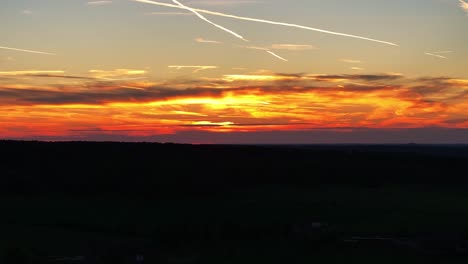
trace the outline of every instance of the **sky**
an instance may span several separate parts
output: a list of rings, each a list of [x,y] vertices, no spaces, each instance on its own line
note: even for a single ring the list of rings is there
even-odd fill
[[[142,141],[221,144],[394,143],[468,144],[468,3],[461,0],[326,0],[126,0],[98,1],[76,0],[1,0],[0,8],[0,139],[120,141]]]

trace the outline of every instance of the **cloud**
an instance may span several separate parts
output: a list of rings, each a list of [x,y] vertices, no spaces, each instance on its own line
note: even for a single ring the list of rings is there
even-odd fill
[[[336,75],[332,75],[321,74],[317,75],[309,75],[306,77],[311,78],[323,81],[329,80],[330,81],[338,81],[355,80],[359,80],[373,82],[371,81],[393,80],[397,80],[403,78],[403,75],[399,74],[356,74],[348,75],[350,74]]]
[[[362,68],[360,67],[352,67],[349,69],[354,70],[360,71],[365,69]]]
[[[146,79],[146,77],[130,77],[136,75],[144,74],[146,72],[139,70],[133,70],[119,69],[113,71],[91,70],[89,72],[91,76],[75,75],[67,75],[64,71],[58,70],[40,70],[18,71],[8,71],[0,72],[0,76],[21,77],[51,78],[74,79],[90,80],[99,81],[124,81]],[[114,78],[119,77],[121,78]]]
[[[394,46],[399,46],[396,44],[391,42],[379,40],[371,38],[343,33],[326,30],[296,24],[279,22],[261,19],[238,16],[216,12],[211,11],[202,9],[195,8],[191,8],[191,12],[195,11],[199,13],[202,13],[231,18],[239,20],[249,21],[268,24],[277,25],[296,28],[328,34],[346,37],[359,39]],[[133,0],[133,1],[150,4],[161,6],[170,7],[181,9],[187,9],[186,7],[182,7],[178,5],[163,3],[155,1],[147,0]]]
[[[181,126],[198,127],[223,127],[235,125],[234,124],[233,122],[220,122],[202,121],[195,121],[190,124],[185,124]]]
[[[143,129],[106,129],[97,127],[97,128],[65,130],[62,134],[48,135],[21,135],[4,137],[11,139],[34,140],[67,141],[76,141],[89,140],[94,141],[137,142],[164,142],[194,144],[315,144],[404,144],[412,143],[423,144],[468,144],[468,129],[450,129],[437,127],[396,129],[366,128],[361,127],[316,129],[278,130],[273,129],[256,131],[231,131],[227,133],[205,129],[196,129],[190,127],[176,131],[167,130],[163,127],[158,127],[150,131]],[[30,131],[26,128],[18,127],[17,131]],[[449,155],[444,152],[435,155]]]
[[[112,3],[113,2],[109,0],[107,1],[89,1],[88,0],[87,5],[92,6],[98,6],[107,5]]]
[[[354,64],[360,64],[363,62],[359,60],[349,59],[341,59],[340,61],[347,63]]]
[[[311,45],[290,44],[274,44],[269,48],[276,50],[282,50],[299,51],[310,50],[317,49],[317,48]]]
[[[338,74],[334,75],[301,73],[265,73],[255,75],[228,75],[217,78],[179,79],[156,83],[129,81],[102,82],[96,79],[83,80],[82,84],[54,84],[52,77],[49,84],[20,84],[21,78],[12,82],[0,83],[0,134],[7,136],[25,136],[29,135],[56,136],[65,135],[72,130],[81,135],[87,130],[97,128],[103,133],[122,133],[128,136],[139,136],[159,134],[175,134],[187,131],[246,133],[302,131],[322,129],[337,129],[343,132],[359,128],[380,129],[439,127],[444,128],[468,128],[468,80],[448,77],[427,77],[415,79],[395,74]],[[22,127],[26,129],[13,129]]]
[[[0,71],[0,76],[16,76],[35,75],[45,75],[52,74],[54,75],[59,74],[63,74],[66,72],[59,70],[32,70],[28,71]]]
[[[111,78],[118,77],[124,77],[128,78],[129,76],[133,77],[134,76],[140,76],[136,78],[141,78],[141,75],[148,73],[144,70],[130,69],[121,69],[109,70],[105,70],[91,69],[93,70],[89,70],[89,72],[92,76],[96,78],[114,80]]]
[[[240,47],[248,49],[260,50],[265,51],[269,51],[270,49],[266,47],[254,46],[238,46]]]
[[[468,3],[462,0],[459,0],[461,8],[466,12],[468,13]]]
[[[205,70],[216,69],[219,67],[217,66],[210,66],[192,65],[188,65],[190,66],[184,65],[172,65],[168,66],[168,68],[172,68],[178,70],[187,69],[185,68],[194,69],[194,73],[200,71]]]
[[[22,9],[21,14],[26,15],[32,15],[33,13],[33,11],[31,10],[23,10]]]
[[[55,55],[57,54],[45,52],[32,50],[23,49],[15,48],[10,47],[0,46],[0,49],[2,49],[16,51],[30,53],[40,54],[45,55]]]
[[[426,55],[442,59],[448,59],[448,58],[444,56],[439,54],[429,53],[423,53]]]
[[[454,51],[435,51],[430,53],[437,54],[442,54],[451,53]]]
[[[199,43],[204,43],[215,44],[219,44],[223,43],[219,41],[211,40],[204,39],[200,37],[198,38],[196,38],[195,41]]]
[[[306,129],[288,130],[276,130],[272,129],[256,131],[232,131],[226,132],[209,129],[190,127],[179,130],[168,130],[164,127],[156,127],[151,131],[144,129],[127,129],[99,128],[101,127],[62,130],[60,134],[29,134],[25,135],[20,133],[26,131],[33,133],[29,128],[19,126],[11,129],[19,132],[14,136],[10,134],[4,138],[12,139],[58,141],[78,141],[87,140],[94,141],[137,142],[164,142],[194,144],[354,144],[406,144],[410,143],[423,144],[468,144],[468,129],[440,128],[442,127],[406,128],[392,129],[352,127],[348,128]],[[445,152],[435,155],[449,155]]]
[[[276,73],[274,74],[244,74],[224,75],[223,81],[224,80],[228,82],[241,81],[254,81],[258,82],[273,81],[297,81],[304,82],[311,81],[327,83],[328,82],[332,83],[343,82],[363,81],[367,82],[386,81],[395,81],[403,78],[404,76],[400,74],[343,74],[339,75],[321,74],[280,74]]]
[[[278,81],[293,80],[297,80],[301,78],[300,76],[296,76],[296,75],[291,76],[285,75],[286,76],[280,75],[248,75],[235,74],[231,75],[224,75],[223,80],[227,82],[242,81],[257,81],[261,82],[270,81]]]
[[[185,88],[177,88],[169,83],[164,86],[149,86],[136,83],[128,84],[142,89],[136,90],[123,87],[118,83],[110,84],[89,83],[86,88],[74,89],[70,88],[58,90],[49,86],[43,88],[35,87],[26,87],[16,90],[9,86],[0,87],[2,93],[0,97],[5,99],[7,95],[17,95],[18,102],[33,103],[55,103],[98,104],[106,102],[118,102],[135,101],[146,102],[182,98],[192,98],[193,102],[211,102],[207,98],[218,98],[231,94],[244,95],[252,92],[262,94],[298,94],[311,92],[324,93],[343,91],[358,93],[377,91],[388,91],[392,88],[394,92],[407,92],[408,87],[401,88],[397,85],[385,85],[373,84],[376,80],[389,81],[404,77],[386,74],[378,75],[324,75],[302,74],[277,74],[273,75],[226,75],[218,82],[222,87],[204,88],[197,82],[193,82],[196,86],[188,84]],[[309,80],[327,83],[342,80],[371,82],[367,85],[355,85],[351,83],[340,86],[309,85]],[[437,80],[430,82],[437,86],[451,84],[455,86],[461,84],[468,88],[468,80],[454,79]],[[422,86],[414,86],[413,91],[423,95],[427,95],[427,90],[416,90],[420,87],[429,87],[425,85],[431,79],[420,79],[416,81]],[[256,85],[244,86],[237,83],[244,81],[255,81]],[[290,86],[282,84],[283,81],[298,81]],[[194,98],[205,98],[200,101]],[[253,100],[261,105],[260,101]],[[442,92],[442,89],[434,92]],[[336,95],[328,94],[333,97]]]

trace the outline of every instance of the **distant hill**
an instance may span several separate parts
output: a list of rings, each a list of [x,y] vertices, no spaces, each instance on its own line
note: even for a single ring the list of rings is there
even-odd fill
[[[163,195],[212,195],[218,193],[238,190],[261,184],[283,184],[303,186],[327,183],[375,186],[395,183],[410,184],[459,184],[468,182],[467,177],[460,172],[465,170],[468,159],[468,146],[448,145],[261,145],[199,145],[143,143],[93,142],[47,142],[25,141],[0,141],[1,188],[3,193],[79,195],[159,196]]]

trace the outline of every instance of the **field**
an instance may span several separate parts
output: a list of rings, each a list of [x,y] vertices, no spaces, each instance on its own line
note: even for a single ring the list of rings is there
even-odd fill
[[[234,180],[220,169],[200,176],[203,185],[194,184],[195,170],[190,184],[184,182],[176,183],[167,179],[154,185],[155,195],[147,185],[138,192],[138,184],[129,184],[135,193],[121,192],[122,186],[90,192],[73,171],[59,175],[81,185],[81,191],[66,181],[54,181],[57,176],[37,174],[36,177],[48,182],[49,187],[43,183],[35,187],[27,182],[7,181],[10,188],[4,191],[0,204],[2,215],[0,222],[0,246],[5,260],[13,248],[20,248],[29,259],[49,259],[53,256],[108,256],[96,261],[128,263],[121,258],[110,258],[111,251],[143,251],[146,257],[145,263],[305,263],[318,260],[322,263],[341,263],[345,261],[358,261],[362,263],[466,263],[468,252],[468,185],[459,176],[449,177],[456,171],[447,166],[447,174],[435,180],[434,163],[427,163],[427,168],[419,173],[426,173],[427,182],[423,182],[420,176],[410,179],[411,175],[404,171],[393,181],[376,181],[385,168],[375,169],[375,178],[370,178],[370,170],[364,171],[365,177],[354,177],[344,168],[329,175],[333,180],[314,174],[325,172],[324,166],[307,172],[307,178],[318,178],[323,180],[304,180],[295,174],[273,175],[270,183],[265,177],[239,165],[236,173],[244,173]],[[456,155],[445,160],[438,155],[402,154],[408,164],[417,164],[419,160],[429,159],[442,160],[444,165],[453,162],[455,168],[467,161],[462,150]],[[304,160],[319,155],[326,150],[315,150],[312,154],[307,150],[301,153]],[[137,181],[140,175],[127,174],[127,181]],[[349,147],[341,147],[336,157],[340,159],[340,153],[349,153]],[[270,149],[280,161],[283,146],[280,150]],[[288,158],[283,158],[282,173],[290,163]],[[219,183],[224,176],[233,188]],[[168,170],[157,177],[172,178]],[[69,193],[54,190],[64,187],[74,191]],[[213,184],[207,184],[209,177],[218,177]],[[350,157],[357,163],[362,158],[354,158],[356,147]],[[103,186],[97,178],[88,183]],[[14,172],[26,179],[31,179],[30,175]],[[88,171],[104,169],[87,166]],[[265,158],[255,151],[253,157]],[[129,164],[115,163],[118,168]],[[199,155],[208,155],[199,148]],[[117,182],[125,181],[120,174]],[[380,164],[385,164],[386,159],[379,159]],[[243,160],[233,160],[234,165]],[[277,182],[283,176],[284,183]],[[73,153],[69,148],[62,151]],[[58,171],[66,165],[60,164]]]

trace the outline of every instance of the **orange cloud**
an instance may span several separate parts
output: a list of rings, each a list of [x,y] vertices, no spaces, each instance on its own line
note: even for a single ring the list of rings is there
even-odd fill
[[[270,74],[266,75],[227,75],[217,79],[188,81],[184,84],[167,82],[163,84],[132,82],[92,83],[88,80],[81,85],[39,85],[31,86],[18,83],[0,86],[0,135],[4,137],[84,135],[90,131],[97,133],[118,132],[127,135],[144,135],[167,134],[193,130],[219,132],[286,131],[292,130],[354,128],[416,128],[432,126],[455,128],[468,128],[468,80],[452,78],[430,78],[408,79],[401,75],[389,74],[363,75]]]

